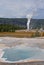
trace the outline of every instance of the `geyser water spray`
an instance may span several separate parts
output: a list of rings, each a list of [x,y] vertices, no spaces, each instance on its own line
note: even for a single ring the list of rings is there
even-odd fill
[[[32,18],[33,14],[29,15],[27,15],[28,20],[27,25],[27,30],[29,30],[29,26],[31,18]]]
[[[34,8],[32,12],[32,13],[27,15],[28,20],[27,23],[27,30],[29,30],[29,27],[30,21],[32,17],[37,15],[37,8]]]

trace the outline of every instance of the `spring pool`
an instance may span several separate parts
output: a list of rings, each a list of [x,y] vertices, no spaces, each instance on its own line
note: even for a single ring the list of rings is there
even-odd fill
[[[44,59],[44,49],[42,49],[34,47],[27,47],[18,46],[11,48],[7,48],[3,50],[4,52],[4,54],[2,58],[6,58],[6,61],[16,61],[28,59]]]

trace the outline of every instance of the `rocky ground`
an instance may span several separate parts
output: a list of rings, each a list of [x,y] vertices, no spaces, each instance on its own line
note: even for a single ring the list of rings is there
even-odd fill
[[[0,37],[0,48],[3,47],[12,47],[18,45],[28,46],[35,47],[44,48],[44,38],[20,38],[8,37]]]

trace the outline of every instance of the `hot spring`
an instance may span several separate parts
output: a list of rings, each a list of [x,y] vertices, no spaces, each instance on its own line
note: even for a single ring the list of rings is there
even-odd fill
[[[44,51],[43,51],[38,48],[26,47],[18,47],[17,45],[17,47],[5,49],[4,52],[5,52],[2,58],[6,58],[6,61],[17,61],[29,59],[29,60],[32,59],[44,59]]]
[[[0,60],[2,60],[2,62],[19,62],[24,61],[22,62],[29,60],[44,60],[44,39],[38,38],[12,38],[6,37],[8,38],[1,38],[0,45]],[[2,55],[1,56],[1,54],[2,54]]]

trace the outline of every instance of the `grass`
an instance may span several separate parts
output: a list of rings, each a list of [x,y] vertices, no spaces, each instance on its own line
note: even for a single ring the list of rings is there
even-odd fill
[[[14,32],[0,32],[0,37],[4,36],[5,38],[5,36],[16,37],[21,37],[19,38],[25,37],[29,38],[30,37],[36,37],[36,36],[36,32],[30,31],[25,32],[27,31],[22,31],[16,32],[18,31]],[[40,35],[41,36],[39,37],[44,36],[44,32],[41,32],[37,33],[38,34]]]

